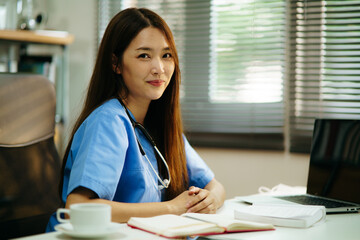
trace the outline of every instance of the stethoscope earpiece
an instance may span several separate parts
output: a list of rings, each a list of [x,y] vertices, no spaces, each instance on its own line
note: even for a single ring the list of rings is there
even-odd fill
[[[158,185],[158,189],[161,190],[165,188],[169,188],[168,187],[170,183],[171,182],[167,179],[165,179],[163,180],[161,185]]]

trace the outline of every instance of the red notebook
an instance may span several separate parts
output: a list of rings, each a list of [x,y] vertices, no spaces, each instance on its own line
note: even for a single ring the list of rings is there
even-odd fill
[[[188,213],[180,216],[169,214],[146,218],[134,217],[130,218],[127,224],[131,227],[149,232],[167,238],[176,238],[188,236],[203,235],[210,235],[240,232],[274,230],[273,225],[246,221],[237,220],[233,218],[224,215],[212,214]]]

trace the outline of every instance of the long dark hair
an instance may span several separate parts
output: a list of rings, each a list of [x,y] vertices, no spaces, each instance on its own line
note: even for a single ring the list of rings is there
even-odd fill
[[[120,97],[120,93],[126,98],[128,90],[121,76],[115,73],[113,69],[113,55],[117,56],[120,66],[124,52],[131,42],[143,28],[154,27],[162,31],[167,40],[174,60],[175,66],[171,81],[161,97],[157,100],[153,100],[150,104],[144,123],[146,127],[150,129],[159,148],[162,152],[169,166],[172,180],[166,192],[166,199],[172,199],[183,191],[188,187],[188,175],[186,165],[183,137],[183,132],[180,108],[179,92],[181,79],[180,74],[179,62],[174,39],[171,30],[163,19],[153,11],[143,8],[128,8],[115,15],[110,22],[107,27],[100,45],[95,65],[88,89],[87,94],[83,108],[72,130],[71,137],[66,149],[63,161],[61,182],[59,192],[62,197],[64,170],[71,146],[74,135],[82,123],[93,111],[107,100]]]

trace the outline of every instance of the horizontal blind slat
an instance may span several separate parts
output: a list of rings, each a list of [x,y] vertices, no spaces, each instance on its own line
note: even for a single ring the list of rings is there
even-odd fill
[[[290,17],[290,64],[292,68],[289,72],[289,99],[291,108],[290,117],[290,148],[296,149],[303,148],[304,139],[311,139],[314,118],[359,118],[360,86],[360,12],[360,1],[306,1],[294,0],[290,2]]]

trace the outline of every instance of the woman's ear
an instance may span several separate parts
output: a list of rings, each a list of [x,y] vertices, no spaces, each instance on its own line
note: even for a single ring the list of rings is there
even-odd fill
[[[118,58],[115,54],[112,54],[112,65],[113,71],[117,74],[121,74],[120,65],[119,67]]]

